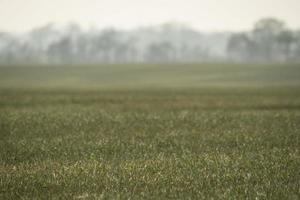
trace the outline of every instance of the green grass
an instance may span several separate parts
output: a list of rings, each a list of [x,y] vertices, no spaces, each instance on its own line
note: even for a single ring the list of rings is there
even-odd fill
[[[204,87],[257,87],[300,86],[300,65],[296,64],[284,65],[285,64],[267,65],[248,65],[226,64],[210,64],[202,65],[192,64],[186,65],[182,64],[166,65],[139,65],[135,64],[131,65],[127,65],[76,66],[0,66],[0,88],[46,88],[59,89],[63,88],[70,89],[106,89],[121,89],[125,90],[132,89],[150,89],[173,88],[177,89],[182,88],[186,89]]]
[[[201,199],[300,199],[300,82],[299,78],[300,66],[292,65],[241,66],[237,65],[196,65],[158,66],[119,65],[115,66],[40,67],[13,66],[0,68],[0,199]]]

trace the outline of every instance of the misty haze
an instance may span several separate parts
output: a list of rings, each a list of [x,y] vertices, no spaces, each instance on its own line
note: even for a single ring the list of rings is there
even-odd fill
[[[214,32],[208,33],[197,31],[183,24],[177,23],[166,23],[159,26],[147,27],[143,27],[125,31],[112,28],[83,30],[76,24],[70,24],[64,27],[57,28],[54,24],[50,24],[36,28],[27,33],[21,34],[13,34],[4,32],[0,34],[0,62],[4,64],[15,64],[19,63],[28,64],[81,64],[114,63],[193,63],[210,62],[214,63],[219,62],[267,63],[278,62],[299,62],[300,54],[300,31],[289,29],[283,21],[273,18],[264,18],[255,23],[252,31],[236,32]]]
[[[0,199],[299,199],[300,195],[300,37],[300,0],[202,0],[151,0],[130,0],[126,1],[110,0],[25,0],[0,0]]]

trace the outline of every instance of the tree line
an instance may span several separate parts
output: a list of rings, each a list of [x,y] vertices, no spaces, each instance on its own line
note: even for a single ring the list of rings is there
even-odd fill
[[[85,31],[75,24],[70,24],[62,29],[52,24],[37,28],[27,33],[19,34],[0,32],[0,63],[9,64],[16,64],[20,63],[31,64],[75,64],[98,63],[187,63],[210,62],[296,62],[300,61],[300,31],[292,30],[288,29],[284,23],[280,20],[272,18],[266,18],[256,22],[252,30],[247,32],[233,33],[229,32],[207,33],[200,32],[181,24],[173,23],[169,23],[154,27],[144,27],[128,31],[109,28],[101,30],[94,28]]]
[[[285,23],[280,20],[272,18],[266,18],[256,22],[252,31],[246,32],[236,33],[231,36],[228,41],[227,50],[229,58],[234,61],[245,62],[278,62],[299,61],[300,51],[300,31],[293,31],[286,27]]]

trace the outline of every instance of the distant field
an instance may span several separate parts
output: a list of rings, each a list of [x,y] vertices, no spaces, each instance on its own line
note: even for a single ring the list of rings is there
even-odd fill
[[[0,199],[242,199],[300,199],[300,65],[209,65],[123,65],[101,66],[18,66],[0,67]]]
[[[119,88],[117,89],[146,88],[195,88],[211,86],[215,87],[242,87],[289,86],[300,86],[300,64],[282,65],[230,65],[218,64],[186,65],[182,64],[172,65],[136,65],[117,65],[81,66],[0,66],[0,87],[5,88],[28,88],[32,87],[37,88],[50,88],[101,89],[108,89]]]

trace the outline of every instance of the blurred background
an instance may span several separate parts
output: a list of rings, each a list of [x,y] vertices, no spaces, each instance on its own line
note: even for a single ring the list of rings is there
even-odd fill
[[[300,62],[300,0],[254,0],[250,1],[242,0],[207,1],[191,0],[186,1],[178,0],[155,0],[151,1],[139,0],[118,1],[114,0],[55,0],[51,1],[41,0],[0,0],[0,64],[79,64],[122,63],[270,63]]]

